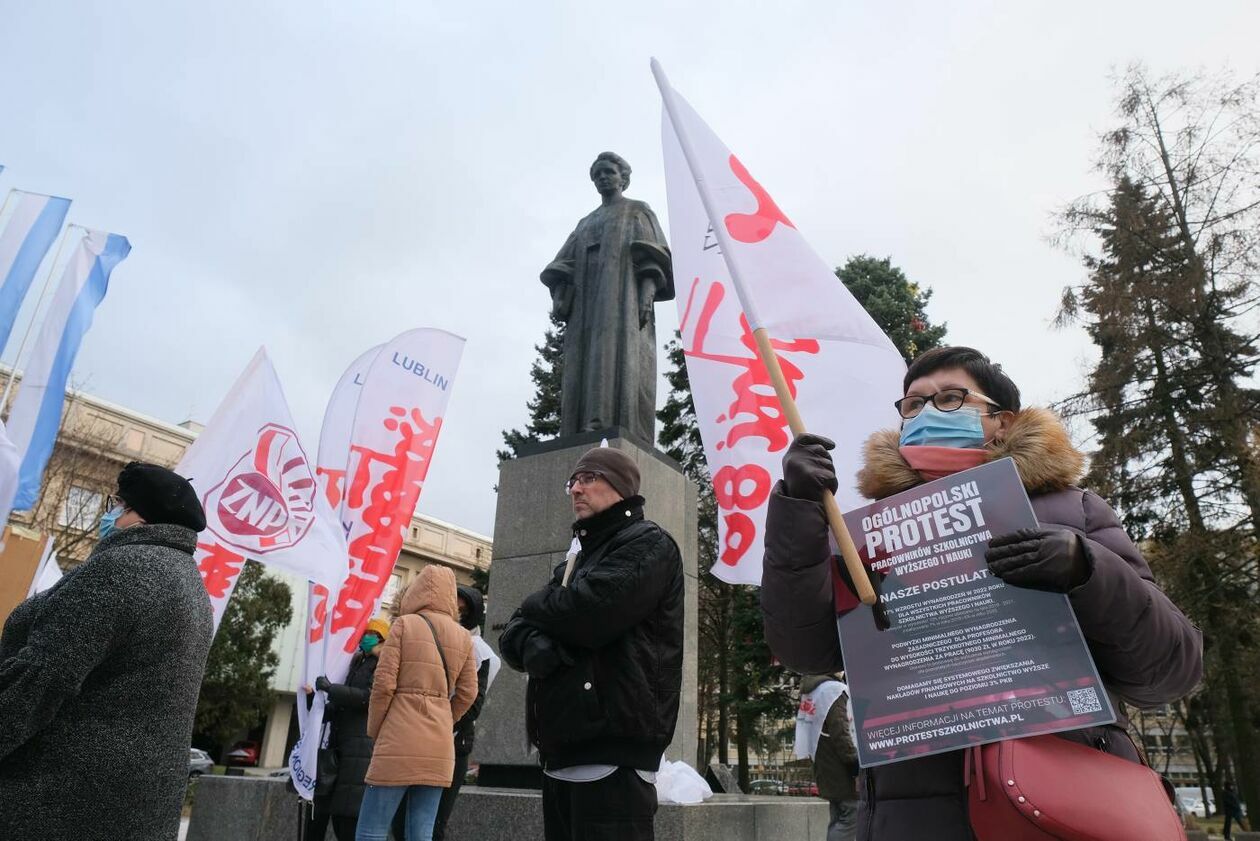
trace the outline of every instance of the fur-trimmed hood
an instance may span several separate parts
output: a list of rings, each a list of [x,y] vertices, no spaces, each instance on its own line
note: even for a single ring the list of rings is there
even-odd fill
[[[1055,413],[1043,408],[1028,408],[1018,412],[1005,438],[989,448],[989,461],[1009,457],[1014,460],[1025,489],[1032,494],[1061,490],[1080,481],[1085,468],[1085,457],[1071,442],[1065,427]],[[864,446],[864,465],[857,475],[858,490],[866,498],[876,500],[904,491],[923,483],[923,478],[906,461],[899,451],[899,430],[891,429],[878,432],[869,438]]]

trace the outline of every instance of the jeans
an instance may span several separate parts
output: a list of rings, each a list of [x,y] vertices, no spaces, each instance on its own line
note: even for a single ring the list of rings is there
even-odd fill
[[[455,801],[467,773],[469,761],[469,754],[461,755],[457,753],[455,757],[455,766],[453,780],[451,787],[443,789],[432,832],[432,841],[444,841],[446,829]],[[394,838],[401,841],[406,838],[405,834],[406,816],[404,809],[398,808],[392,822],[392,830]]]
[[[432,828],[443,789],[435,786],[379,786],[368,784],[361,806],[355,841],[387,841],[391,821],[400,803],[405,797],[407,805],[406,841],[431,841]]]
[[[830,813],[830,821],[827,833],[827,841],[855,841],[857,829],[857,801],[829,801]]]
[[[567,782],[545,777],[543,791],[545,841],[651,841],[654,837],[654,816],[657,810],[657,796],[655,786],[642,780],[633,769],[619,768],[611,776],[591,782]]]

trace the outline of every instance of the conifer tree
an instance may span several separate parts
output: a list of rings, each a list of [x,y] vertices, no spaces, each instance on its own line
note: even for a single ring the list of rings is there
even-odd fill
[[[195,734],[216,747],[223,746],[261,721],[273,704],[272,679],[279,661],[273,646],[276,635],[292,618],[291,591],[287,583],[266,574],[263,566],[253,561],[246,561],[222,619],[209,653],[195,715]]]
[[[502,432],[506,448],[496,451],[500,462],[516,457],[518,448],[522,443],[553,438],[559,434],[563,368],[564,324],[553,317],[541,344],[534,346],[538,356],[531,368],[530,376],[535,386],[535,395],[527,403],[529,418],[524,429],[513,429]]]
[[[836,270],[836,274],[863,307],[890,339],[908,363],[924,351],[940,346],[946,331],[946,325],[932,325],[926,313],[926,306],[933,292],[910,281],[901,269],[891,264],[890,258],[877,258],[866,255],[858,255],[849,259],[844,265]]]
[[[1201,757],[1217,789],[1227,776],[1236,775],[1242,797],[1252,809],[1260,808],[1260,768],[1255,731],[1260,722],[1258,627],[1253,602],[1260,569],[1260,470],[1255,441],[1259,394],[1250,386],[1259,353],[1252,316],[1260,297],[1260,184],[1254,176],[1260,166],[1260,79],[1236,85],[1226,77],[1173,77],[1155,80],[1136,67],[1120,81],[1119,126],[1103,136],[1099,167],[1113,179],[1109,194],[1078,199],[1062,215],[1065,236],[1089,234],[1097,252],[1086,258],[1087,282],[1065,292],[1061,317],[1082,319],[1101,354],[1084,391],[1064,405],[1090,417],[1098,438],[1089,481],[1117,505],[1131,534],[1142,542],[1160,580],[1177,602],[1204,630],[1207,655],[1204,691],[1186,725],[1211,731],[1192,734],[1197,752],[1216,744],[1221,754]]]

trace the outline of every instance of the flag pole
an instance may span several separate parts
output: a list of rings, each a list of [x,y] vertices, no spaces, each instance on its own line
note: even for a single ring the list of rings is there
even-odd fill
[[[652,58],[651,68],[661,94],[664,106],[693,178],[712,229],[719,243],[742,309],[752,328],[759,356],[769,375],[775,392],[793,435],[798,436],[807,431],[773,348],[770,335],[757,316],[752,300],[746,294],[738,268],[731,260],[725,260],[725,254],[732,253],[727,233],[718,220],[710,197],[696,176],[695,154],[685,127],[678,118],[672,89],[659,62]],[[875,605],[878,600],[845,522],[837,501],[831,491],[824,490],[823,503],[826,517],[860,601],[868,605]]]
[[[22,353],[28,340],[47,292],[50,287],[57,262],[72,228],[81,228],[82,226],[71,224],[64,229],[60,238],[38,299],[15,355],[9,378],[2,396],[0,396],[0,410],[6,409],[13,388]]]

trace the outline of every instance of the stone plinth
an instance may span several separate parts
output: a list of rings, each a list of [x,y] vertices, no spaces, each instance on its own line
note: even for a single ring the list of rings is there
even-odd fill
[[[763,797],[742,795],[718,795],[699,805],[662,804],[654,821],[656,841],[825,841],[829,815],[827,802],[816,798]],[[294,841],[298,836],[298,800],[281,779],[208,776],[199,780],[187,841]],[[495,789],[464,786],[448,824],[448,837],[487,841],[518,841],[543,838],[543,823],[540,791]]]
[[[728,766],[720,763],[711,763],[705,773],[704,778],[714,793],[735,794],[742,794],[735,771]]]
[[[187,841],[294,841],[297,837],[299,814],[298,796],[281,779],[232,776],[205,775],[197,780]]]
[[[545,585],[556,565],[562,562],[572,539],[573,514],[563,486],[581,455],[604,439],[633,458],[641,473],[641,493],[646,498],[645,515],[674,536],[682,554],[686,584],[683,677],[680,712],[675,737],[665,756],[670,759],[696,763],[697,717],[697,491],[676,463],[648,445],[612,429],[529,445],[518,458],[503,463],[500,472],[485,638],[497,650],[499,632],[526,596]],[[482,784],[531,785],[539,779],[536,753],[528,746],[525,728],[525,676],[505,667],[499,674],[477,722],[477,739],[472,761],[480,763]]]

